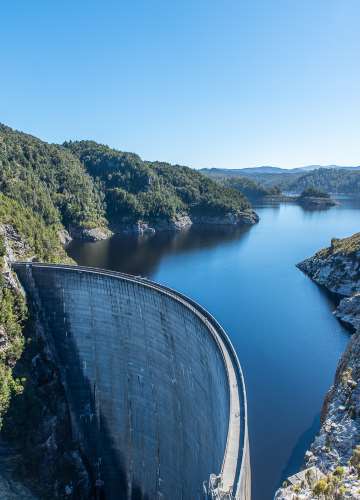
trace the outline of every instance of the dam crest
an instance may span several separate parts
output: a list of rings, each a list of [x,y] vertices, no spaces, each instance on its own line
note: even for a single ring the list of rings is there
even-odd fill
[[[106,270],[74,266],[19,262],[14,262],[12,266],[26,292],[31,309],[37,316],[59,368],[70,412],[73,436],[80,444],[106,500],[129,499],[162,499],[166,500],[223,499],[250,500],[251,495],[246,393],[243,376],[237,356],[227,335],[211,314],[191,299],[169,288],[146,279]]]

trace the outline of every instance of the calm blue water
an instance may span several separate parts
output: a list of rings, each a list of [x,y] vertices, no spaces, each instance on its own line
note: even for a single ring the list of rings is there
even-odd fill
[[[73,244],[68,253],[81,264],[104,267],[147,276],[187,294],[206,307],[226,329],[238,353],[247,384],[254,500],[269,500],[284,477],[296,471],[302,464],[304,453],[317,431],[323,398],[332,382],[337,362],[348,340],[348,334],[331,313],[334,307],[329,297],[296,268],[295,264],[329,243],[332,237],[343,237],[360,231],[360,204],[344,201],[341,206],[326,211],[306,212],[299,206],[288,204],[258,207],[257,211],[261,218],[260,224],[244,231],[223,232],[191,230],[185,234],[175,235],[165,234],[141,241],[130,238],[114,238],[106,242]]]

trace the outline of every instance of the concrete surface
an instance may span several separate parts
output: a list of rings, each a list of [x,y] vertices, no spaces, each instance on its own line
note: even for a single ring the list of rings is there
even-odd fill
[[[44,326],[49,343],[56,355],[64,384],[71,413],[74,437],[80,440],[85,455],[106,499],[162,499],[181,500],[206,498],[227,498],[250,499],[250,470],[244,381],[236,355],[225,333],[210,314],[190,299],[174,291],[145,279],[98,269],[31,263],[12,263],[14,268]]]

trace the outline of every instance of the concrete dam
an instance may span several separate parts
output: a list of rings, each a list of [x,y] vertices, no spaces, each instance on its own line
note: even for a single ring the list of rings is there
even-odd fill
[[[25,262],[12,264],[37,315],[58,364],[70,412],[73,436],[79,443],[101,490],[101,497],[107,500],[134,499],[194,500],[201,499],[233,499],[250,500],[251,494],[246,395],[243,377],[237,356],[224,330],[206,310],[184,295],[146,279],[99,269]]]

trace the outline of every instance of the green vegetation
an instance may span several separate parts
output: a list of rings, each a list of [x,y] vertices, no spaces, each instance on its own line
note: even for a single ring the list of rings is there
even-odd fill
[[[328,483],[326,479],[319,479],[315,484],[313,488],[313,493],[318,497],[328,492]]]
[[[5,240],[3,236],[0,236],[0,257],[4,257],[6,253],[6,251]]]
[[[135,154],[120,152],[91,141],[69,142],[61,146],[46,143],[34,137],[11,129],[0,124],[0,270],[7,271],[6,256],[8,246],[17,259],[29,258],[49,262],[63,262],[69,260],[60,242],[59,234],[65,228],[74,233],[78,230],[105,227],[108,219],[113,225],[141,220],[147,221],[170,220],[184,214],[197,215],[219,215],[249,209],[249,203],[238,191],[226,188],[197,172],[185,167],[156,162],[145,162]],[[24,299],[6,275],[0,273],[0,428],[12,395],[21,392],[23,383],[13,377],[13,367],[21,355],[24,347],[23,326],[26,316]]]
[[[56,147],[49,146],[29,136],[12,131],[6,127],[0,125],[0,184],[1,188],[0,199],[0,224],[3,229],[7,228],[15,255],[24,258],[32,257],[44,261],[57,262],[67,260],[66,254],[60,243],[58,232],[63,228],[60,222],[78,224],[89,222],[88,213],[84,216],[79,215],[80,203],[71,201],[80,197],[79,176],[83,169],[78,161],[71,178],[61,186],[61,178],[71,172],[72,164],[64,164],[61,155],[56,153]],[[22,392],[22,382],[13,377],[13,367],[22,354],[24,343],[22,329],[26,314],[25,302],[21,294],[8,283],[0,273],[0,429],[12,395]],[[5,238],[0,236],[0,269],[4,268],[4,257],[6,253]]]
[[[237,180],[239,178],[245,178],[250,180],[265,189],[270,189],[277,186],[282,192],[288,190],[290,184],[294,183],[298,179],[302,177],[304,173],[288,171],[288,172],[275,173],[253,171],[230,169],[202,169],[201,172],[213,179],[223,182],[227,181],[231,179]]]
[[[345,470],[344,472],[344,467],[340,466],[337,466],[333,474],[336,476],[340,477],[341,478],[343,477]]]
[[[349,255],[360,251],[360,233],[356,233],[349,237],[341,239],[335,238],[331,239],[331,246],[323,249],[316,253],[316,256],[320,258],[325,258],[335,254]]]
[[[320,189],[313,186],[310,186],[305,188],[302,192],[300,196],[300,198],[310,198],[312,197],[317,198],[330,198],[330,195]]]
[[[17,395],[22,393],[23,389],[22,381],[13,377],[12,370],[11,368],[7,366],[0,359],[0,431],[3,425],[3,419],[8,409],[10,404],[11,398],[14,394]]]
[[[21,258],[34,257],[43,261],[59,262],[68,260],[59,240],[58,232],[61,227],[59,223],[55,223],[46,225],[42,217],[34,214],[32,210],[21,205],[16,201],[0,193],[0,226],[9,232],[9,243],[15,255]],[[26,307],[24,299],[20,292],[9,284],[4,275],[0,273],[0,430],[2,425],[4,416],[9,406],[12,395],[21,393],[23,386],[23,382],[13,377],[13,367],[21,355],[24,347],[23,326],[26,316]],[[4,269],[4,258],[6,254],[6,248],[4,236],[0,236],[0,269]]]
[[[1,192],[29,209],[42,218],[45,224],[62,223],[67,229],[71,226],[82,227],[92,227],[104,224],[101,195],[77,158],[60,146],[48,144],[32,136],[14,130],[0,124],[0,186]]]
[[[343,498],[343,496],[346,492],[346,488],[342,482],[343,477],[344,473],[344,468],[340,466],[336,468],[334,472],[329,474],[323,478],[317,481],[313,486],[312,490],[315,497],[320,498],[330,498],[328,499],[337,498]]]
[[[45,225],[53,227],[63,225],[68,230],[85,228],[104,227],[107,223],[105,217],[114,225],[131,223],[141,220],[146,221],[171,220],[182,215],[198,215],[221,216],[230,212],[235,213],[248,209],[249,204],[245,197],[237,190],[222,186],[198,172],[186,167],[158,162],[145,162],[136,154],[118,151],[92,141],[68,142],[62,146],[46,143],[34,137],[0,125],[0,188],[2,193],[42,220]]]
[[[13,377],[12,368],[21,355],[24,345],[24,339],[22,333],[22,325],[26,316],[26,311],[25,302],[20,293],[8,287],[0,273],[0,430],[3,423],[3,418],[9,406],[12,395],[21,393],[23,388],[21,381]]]
[[[307,188],[312,187],[319,189],[328,193],[335,193],[360,195],[360,172],[356,171],[337,169],[331,169],[321,168],[307,173],[299,178],[292,181],[288,182],[286,187],[289,191],[300,192]]]
[[[355,467],[357,470],[359,478],[360,476],[360,445],[357,445],[354,449],[352,455],[352,456],[349,461],[351,466]]]
[[[360,196],[360,171],[338,168],[321,168],[306,172],[295,171],[267,173],[258,171],[248,171],[212,169],[202,171],[208,176],[223,182],[232,179],[236,180],[245,178],[255,182],[261,189],[268,189],[277,186],[284,192],[299,193],[311,186],[327,193],[334,193]]]
[[[0,193],[0,225],[11,225],[15,230],[23,244],[22,258],[32,257],[45,262],[62,262],[68,259],[59,239],[59,232],[62,228],[59,223],[46,224],[42,218],[34,213],[31,209],[25,207],[16,201]],[[0,241],[0,256],[5,255],[4,237]]]
[[[277,196],[281,195],[281,189],[277,186],[270,187],[266,187],[255,181],[247,177],[233,177],[222,180],[223,185],[234,189],[238,191],[251,200],[256,200],[262,198],[266,196]]]
[[[128,222],[139,220],[153,221],[159,219],[169,220],[179,215],[223,215],[229,212],[238,212],[249,208],[249,203],[239,192],[222,186],[201,174],[187,167],[158,162],[144,162],[137,155],[118,151],[91,141],[82,141],[78,142],[68,142],[63,145],[79,158],[104,194],[106,206],[106,216],[111,223]]]

